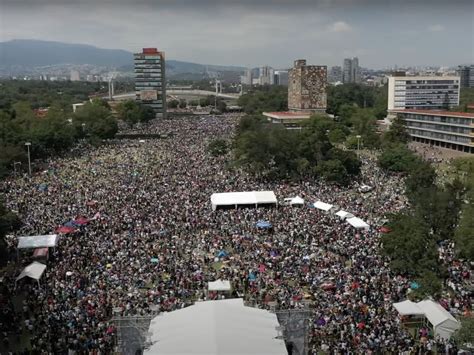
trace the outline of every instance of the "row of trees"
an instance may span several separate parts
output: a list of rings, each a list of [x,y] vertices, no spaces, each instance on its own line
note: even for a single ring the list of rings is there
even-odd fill
[[[52,103],[45,117],[36,117],[29,102],[17,102],[8,110],[0,110],[0,176],[4,175],[13,170],[13,164],[17,161],[26,166],[27,156],[24,143],[31,142],[31,159],[41,159],[55,154],[59,154],[70,149],[77,140],[86,138],[96,143],[102,139],[113,138],[118,130],[117,121],[113,116],[107,103],[98,99],[87,103],[78,109],[75,113],[67,112],[58,104]]]
[[[402,121],[396,120],[383,138],[383,150],[379,158],[379,165],[385,170],[405,176],[405,191],[410,203],[410,207],[390,217],[390,226],[393,231],[382,237],[383,252],[390,258],[392,269],[398,273],[411,277],[417,280],[422,287],[417,291],[420,295],[437,295],[442,289],[441,281],[446,275],[446,271],[438,258],[438,246],[452,240],[456,240],[456,245],[461,256],[466,257],[472,260],[474,256],[472,237],[472,222],[473,216],[472,201],[463,207],[468,185],[457,178],[443,185],[436,184],[437,176],[435,170],[431,164],[423,160],[407,147],[408,136]],[[462,221],[459,225],[460,212],[463,208]]]
[[[236,136],[233,143],[234,159],[237,166],[242,167],[257,175],[272,178],[293,178],[320,177],[328,181],[343,184],[348,183],[352,176],[358,175],[360,171],[360,162],[354,152],[342,150],[333,145],[330,140],[329,134],[335,123],[329,118],[322,116],[316,116],[307,121],[302,130],[287,130],[280,126],[266,123],[260,115],[249,115],[243,117],[239,123]]]

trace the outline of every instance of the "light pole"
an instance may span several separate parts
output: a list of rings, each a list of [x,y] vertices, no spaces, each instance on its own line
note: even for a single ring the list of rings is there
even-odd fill
[[[31,142],[26,142],[25,145],[27,146],[28,152],[28,158],[29,174],[31,178],[31,165],[30,150]]]
[[[360,158],[360,151],[359,153],[360,147],[360,143],[361,135],[356,135],[357,141],[357,157]]]

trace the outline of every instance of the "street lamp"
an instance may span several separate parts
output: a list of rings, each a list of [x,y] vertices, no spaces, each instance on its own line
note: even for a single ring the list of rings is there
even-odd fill
[[[28,152],[28,158],[29,172],[30,178],[31,176],[31,163],[30,150],[31,142],[26,142],[25,145],[27,146]]]
[[[361,135],[356,135],[357,141],[357,156],[359,159],[360,155],[360,151],[359,153],[360,147],[360,143]]]

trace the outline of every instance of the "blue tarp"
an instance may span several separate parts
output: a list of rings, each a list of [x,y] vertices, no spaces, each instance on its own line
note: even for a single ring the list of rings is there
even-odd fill
[[[159,259],[157,258],[152,258],[150,259],[151,263],[158,263],[159,261]]]
[[[411,282],[410,287],[411,289],[415,289],[414,290],[419,288],[421,286],[416,282]]]
[[[257,228],[267,229],[272,227],[272,224],[270,222],[262,220],[261,220],[257,222],[256,225]]]
[[[248,279],[250,280],[248,281],[255,281],[256,279],[256,277],[254,273],[252,272],[250,272],[249,275]]]

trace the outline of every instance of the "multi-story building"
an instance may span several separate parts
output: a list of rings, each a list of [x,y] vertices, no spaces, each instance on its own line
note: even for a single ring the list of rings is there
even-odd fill
[[[344,59],[343,65],[342,76],[342,82],[345,83],[359,83],[360,81],[360,73],[359,62],[357,57],[353,57],[355,58],[348,58]]]
[[[264,66],[260,68],[259,73],[259,84],[262,85],[273,85],[274,83],[274,69],[268,66]]]
[[[70,75],[70,80],[73,81],[80,81],[80,75],[79,71],[75,70],[71,70]]]
[[[342,82],[342,70],[341,66],[332,66],[328,74],[328,81],[332,83],[341,82]]]
[[[278,70],[274,72],[274,84],[277,85],[288,86],[288,71],[286,70]]]
[[[327,95],[326,91],[327,85],[327,66],[306,65],[306,60],[301,59],[294,62],[294,66],[289,72],[288,95],[288,108],[292,111],[302,111],[325,112],[327,104]]]
[[[164,52],[157,51],[157,48],[143,48],[142,53],[134,53],[135,79],[136,100],[141,103],[154,109],[156,116],[162,118],[166,117],[166,92],[165,69],[165,57]]]
[[[395,110],[392,112],[405,122],[409,134],[415,141],[457,150],[465,152],[474,153],[474,113],[444,111],[430,110],[418,110],[408,109],[406,110]]]
[[[429,109],[446,110],[459,105],[460,83],[460,78],[456,76],[449,77],[445,76],[390,76],[388,83],[388,111],[403,109]]]
[[[252,71],[251,69],[247,69],[244,74],[244,75],[241,76],[240,79],[241,84],[246,85],[252,85],[252,79],[253,79],[252,75]]]
[[[456,72],[458,76],[459,74],[460,80],[460,84],[462,88],[474,88],[474,65],[469,65],[471,66],[459,66]]]

